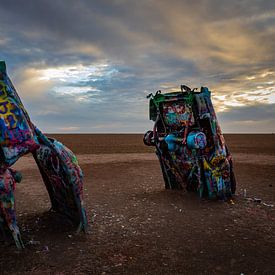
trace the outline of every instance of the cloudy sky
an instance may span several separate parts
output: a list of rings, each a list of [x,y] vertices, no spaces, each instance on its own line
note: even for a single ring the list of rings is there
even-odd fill
[[[206,86],[210,88],[221,125],[224,132],[275,132],[275,0],[194,0],[190,1],[184,0],[102,0],[98,1],[84,0],[24,0],[0,0],[0,59],[5,60],[8,67],[8,72],[34,123],[44,132],[143,132],[153,126],[148,119],[148,102],[145,96],[149,93],[157,90],[168,91],[177,89],[181,83],[193,87]]]

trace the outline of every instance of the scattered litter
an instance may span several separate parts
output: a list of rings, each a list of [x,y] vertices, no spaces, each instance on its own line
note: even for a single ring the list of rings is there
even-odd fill
[[[257,203],[261,203],[263,201],[259,198],[253,198],[253,201]]]
[[[262,199],[254,197],[255,198],[246,198],[246,200],[250,202],[254,202],[258,204],[261,204],[268,207],[274,207],[274,204],[269,204],[262,201]]]
[[[265,206],[270,207],[274,207],[274,205],[272,204],[268,204],[263,202],[262,204]]]
[[[49,247],[48,246],[44,246],[43,248],[43,252],[49,252]]]

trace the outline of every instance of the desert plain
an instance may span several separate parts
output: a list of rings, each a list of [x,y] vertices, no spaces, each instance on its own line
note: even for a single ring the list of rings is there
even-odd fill
[[[53,213],[49,212],[50,206],[49,198],[35,162],[30,155],[21,158],[13,167],[23,173],[23,180],[16,188],[16,204],[18,223],[26,247],[24,251],[18,251],[14,244],[9,245],[0,243],[0,274],[243,274],[275,274],[275,134],[257,135],[226,134],[225,138],[233,157],[235,174],[237,179],[237,191],[232,203],[200,199],[197,194],[184,191],[165,190],[163,180],[158,161],[153,148],[144,146],[141,134],[50,134],[75,152],[84,173],[84,200],[90,227],[88,234],[75,234],[74,230]]]

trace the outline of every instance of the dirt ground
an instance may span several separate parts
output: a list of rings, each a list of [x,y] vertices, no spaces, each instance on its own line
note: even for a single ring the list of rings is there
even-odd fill
[[[0,244],[0,273],[15,274],[175,274],[275,274],[275,181],[275,135],[226,135],[226,140],[232,152],[238,184],[234,204],[200,200],[196,194],[180,191],[165,190],[159,164],[152,148],[145,147],[142,142],[142,135],[50,135],[57,138],[73,150],[77,155],[85,176],[84,191],[85,204],[90,225],[89,233],[76,235],[72,229],[56,216],[48,211],[50,207],[48,196],[37,168],[30,156],[22,158],[15,166],[23,175],[23,181],[17,185],[16,196],[18,222],[26,248],[22,253],[13,245]],[[261,204],[252,200],[260,197]],[[244,199],[244,189],[248,197]]]

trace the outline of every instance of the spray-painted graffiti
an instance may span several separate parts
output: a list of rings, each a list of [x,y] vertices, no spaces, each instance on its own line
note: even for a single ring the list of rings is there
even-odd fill
[[[187,123],[189,119],[189,117],[191,113],[191,108],[182,102],[177,103],[173,102],[168,102],[164,104],[163,105],[163,111],[164,119],[167,125],[171,126],[175,126],[177,127],[180,125],[185,126]]]
[[[12,85],[9,85],[10,81],[6,75],[4,74],[3,80],[0,80],[0,130],[1,128],[0,137],[0,145],[7,146],[15,146],[23,143],[27,143],[24,146],[31,150],[36,148],[36,143],[35,139],[33,135],[32,127],[27,114],[22,103]]]
[[[85,210],[83,204],[83,176],[82,171],[77,162],[75,155],[61,143],[55,140],[49,139],[38,130],[32,123],[16,91],[6,73],[6,67],[4,62],[0,61],[0,237],[12,237],[20,250],[24,247],[16,220],[15,203],[14,198],[15,182],[19,182],[21,177],[19,173],[9,167],[16,162],[22,155],[32,152],[41,173],[52,203],[52,209],[60,213],[65,217],[69,219],[71,223],[78,227],[78,231],[86,231],[87,227],[87,220]]]
[[[159,91],[154,95],[150,94],[150,117],[155,123],[153,131],[148,131],[143,138],[146,145],[152,145],[156,146],[156,152],[160,162],[166,188],[170,189],[181,188],[198,192],[202,197],[226,199],[230,198],[235,191],[236,182],[232,168],[232,162],[231,157],[225,143],[211,100],[208,88],[202,87],[200,92],[196,92],[186,86],[182,85],[182,91],[164,94]]]

